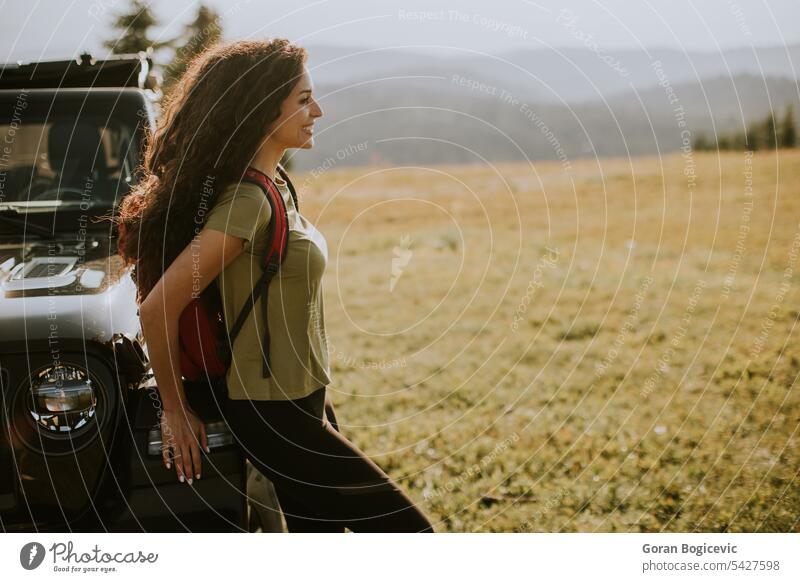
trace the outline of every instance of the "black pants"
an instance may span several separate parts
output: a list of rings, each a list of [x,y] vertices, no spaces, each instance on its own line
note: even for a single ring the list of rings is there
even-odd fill
[[[402,490],[369,458],[339,432],[331,402],[324,386],[313,393],[300,399],[283,401],[235,400],[226,399],[226,420],[236,440],[251,463],[273,483],[290,532],[344,532],[344,526],[355,532],[434,532],[431,523]]]

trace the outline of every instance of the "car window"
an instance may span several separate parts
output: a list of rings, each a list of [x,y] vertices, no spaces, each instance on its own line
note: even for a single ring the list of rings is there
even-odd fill
[[[88,115],[74,116],[48,116],[44,118],[33,118],[26,114],[17,122],[12,118],[0,120],[0,137],[3,177],[2,184],[3,202],[64,201],[79,201],[91,205],[112,206],[121,187],[126,187],[133,178],[137,152],[133,138],[135,127],[121,121]]]

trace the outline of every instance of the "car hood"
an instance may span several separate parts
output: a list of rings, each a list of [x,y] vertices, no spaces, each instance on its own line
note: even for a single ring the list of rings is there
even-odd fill
[[[107,238],[90,238],[83,240],[36,240],[30,243],[0,243],[0,327],[3,331],[3,341],[18,339],[33,340],[60,337],[80,338],[103,342],[110,340],[115,333],[136,334],[139,326],[135,284],[119,256],[112,250]]]

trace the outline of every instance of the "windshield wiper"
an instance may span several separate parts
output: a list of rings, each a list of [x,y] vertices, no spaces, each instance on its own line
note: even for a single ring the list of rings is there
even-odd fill
[[[52,231],[48,228],[16,216],[11,216],[7,212],[0,212],[0,222],[20,227],[21,232],[32,231],[46,237],[50,238],[54,237]]]

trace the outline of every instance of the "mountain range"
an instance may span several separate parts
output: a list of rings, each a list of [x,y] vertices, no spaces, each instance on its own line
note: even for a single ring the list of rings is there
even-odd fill
[[[714,53],[657,49],[602,52],[588,48],[526,50],[491,55],[464,50],[375,49],[354,47],[306,46],[316,95],[325,114],[317,123],[314,149],[298,152],[294,162],[299,170],[371,163],[406,164],[476,163],[530,159],[570,159],[590,155],[642,155],[679,150],[687,135],[724,133],[743,129],[746,124],[762,117],[771,109],[781,117],[787,105],[799,105],[800,44],[783,47],[740,48]]]

